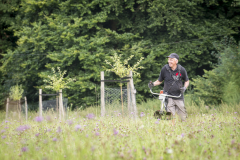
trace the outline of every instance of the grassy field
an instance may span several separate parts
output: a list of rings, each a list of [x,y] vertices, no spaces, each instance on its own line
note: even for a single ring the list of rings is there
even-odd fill
[[[99,117],[100,111],[99,107],[91,107],[87,109],[68,112],[68,119],[60,121],[52,113],[45,113],[43,118],[37,117],[37,113],[29,113],[29,121],[21,120],[5,119],[5,112],[0,113],[1,124],[0,127],[0,159],[35,159],[45,160],[60,159],[103,159],[148,159],[152,160],[169,159],[187,159],[191,160],[198,159],[240,159],[240,121],[239,123],[240,104],[228,105],[223,104],[219,106],[206,108],[204,103],[197,105],[191,103],[186,96],[186,107],[189,115],[186,122],[179,122],[178,119],[176,125],[172,127],[170,121],[154,119],[152,115],[154,111],[158,109],[160,102],[156,100],[149,101],[138,105],[138,119],[134,119],[124,116],[124,117],[116,111],[111,115],[104,117]]]

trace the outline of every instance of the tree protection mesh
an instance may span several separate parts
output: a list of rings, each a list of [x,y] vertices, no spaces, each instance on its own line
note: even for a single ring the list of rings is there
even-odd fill
[[[49,112],[56,113],[56,115],[59,111],[59,100],[55,98],[55,99],[48,100],[42,101],[42,108],[43,112]],[[68,98],[63,98],[63,106],[65,113],[67,112],[68,100]]]
[[[22,99],[21,99],[19,104],[19,101],[9,100],[8,107],[8,111],[6,113],[6,118],[9,119],[16,120],[25,119],[25,115],[28,113],[25,113],[29,111],[27,110],[25,110],[25,101],[26,100]]]
[[[105,83],[104,92],[105,98],[104,96],[105,104],[105,115],[108,116],[122,116],[127,117],[125,116],[130,116],[130,117],[134,115],[134,111],[132,103],[131,91],[129,87],[129,89],[127,89],[127,86],[123,86],[122,89],[122,94],[123,104],[122,106],[121,95],[121,89],[119,85],[115,85],[112,83]]]

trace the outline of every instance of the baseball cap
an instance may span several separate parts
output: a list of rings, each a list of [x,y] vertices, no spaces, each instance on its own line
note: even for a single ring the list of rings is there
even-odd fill
[[[175,53],[172,53],[168,56],[166,57],[171,58],[175,58],[179,60],[179,56]]]

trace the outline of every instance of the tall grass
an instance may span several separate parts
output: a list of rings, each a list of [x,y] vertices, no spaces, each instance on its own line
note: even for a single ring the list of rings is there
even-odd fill
[[[240,123],[239,118],[240,108],[240,104],[230,105],[224,104],[217,106],[209,106],[208,110],[205,104],[196,105],[191,102],[191,97],[186,97],[186,106],[189,116],[186,122],[180,122],[177,118],[177,122],[175,126],[171,126],[171,121],[159,120],[153,118],[153,112],[159,109],[160,105],[160,101],[156,100],[150,100],[137,105],[139,118],[135,119],[119,114],[117,107],[112,109],[114,114],[103,117],[100,116],[100,107],[96,106],[90,107],[84,110],[80,109],[68,112],[68,119],[62,120],[58,120],[56,115],[50,112],[44,114],[43,120],[34,112],[29,113],[29,121],[12,119],[5,120],[5,112],[0,112],[0,118],[2,122],[0,126],[0,159],[83,159],[102,159],[100,160],[110,159],[170,159],[240,159],[239,155],[240,151]]]

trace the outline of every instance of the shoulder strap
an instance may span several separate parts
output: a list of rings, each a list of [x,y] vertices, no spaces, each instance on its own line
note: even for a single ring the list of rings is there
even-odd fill
[[[172,87],[174,84],[175,83],[177,82],[175,81],[181,80],[180,71],[181,73],[181,68],[182,68],[180,64],[177,65],[178,70],[178,74],[179,75],[175,76],[169,66],[170,65],[166,65],[166,69],[170,72],[171,75],[174,80],[167,92],[169,92],[169,91]]]
[[[177,64],[179,74],[181,72],[182,66],[179,64]]]
[[[177,64],[178,70],[179,80],[183,80],[181,79],[182,77],[180,76],[182,67],[180,64]]]

